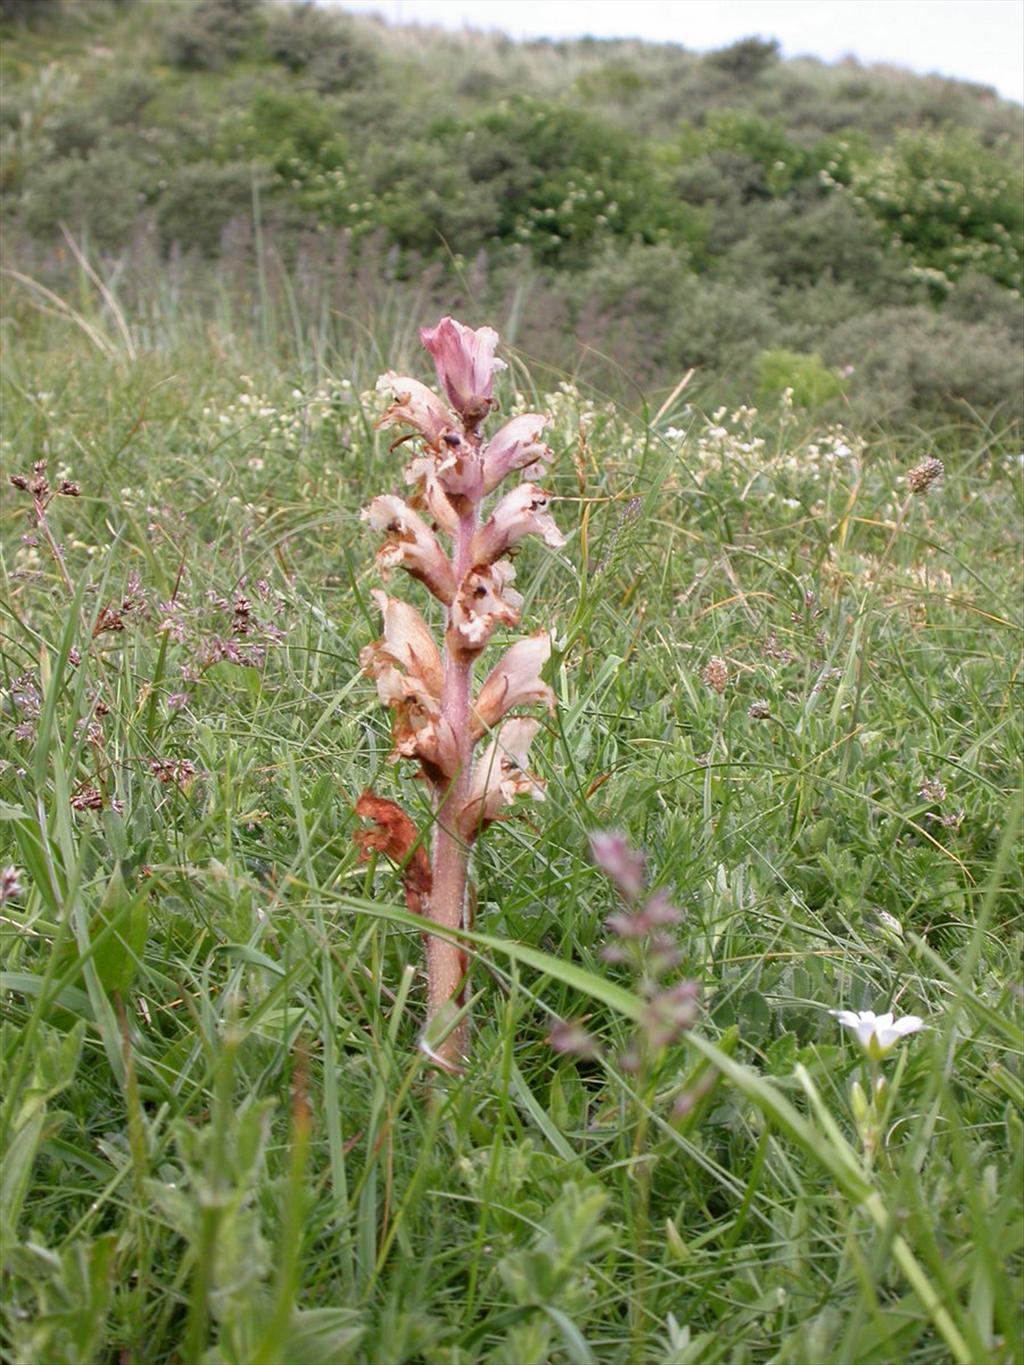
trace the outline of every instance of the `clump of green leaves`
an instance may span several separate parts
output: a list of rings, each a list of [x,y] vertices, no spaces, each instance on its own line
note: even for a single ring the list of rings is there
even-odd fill
[[[787,389],[795,406],[812,409],[821,407],[841,394],[843,387],[841,375],[826,367],[819,355],[805,355],[785,350],[766,350],[759,355],[757,362],[757,396],[759,401],[765,402],[780,398]]]

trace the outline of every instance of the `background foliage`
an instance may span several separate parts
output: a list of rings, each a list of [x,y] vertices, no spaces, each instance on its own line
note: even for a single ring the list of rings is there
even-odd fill
[[[3,182],[8,252],[46,283],[60,280],[64,228],[102,259],[128,297],[153,292],[153,257],[177,265],[201,297],[252,297],[259,273],[287,290],[303,275],[328,280],[349,317],[364,323],[376,313],[367,280],[381,276],[410,296],[429,278],[446,306],[461,295],[486,315],[510,319],[518,342],[538,361],[626,396],[632,384],[668,391],[690,367],[706,402],[746,398],[762,381],[762,351],[820,357],[843,381],[818,388],[835,409],[895,424],[976,410],[1007,420],[1021,415],[1021,110],[980,86],[882,68],[781,60],[775,43],[751,38],[706,55],[631,41],[511,42],[495,36],[398,29],[315,5],[222,0],[162,4],[69,0],[42,6],[4,3]]]

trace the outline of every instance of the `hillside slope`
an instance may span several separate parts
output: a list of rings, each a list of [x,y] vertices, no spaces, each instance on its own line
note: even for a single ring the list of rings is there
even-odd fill
[[[1020,412],[1022,186],[1020,109],[983,87],[886,68],[781,59],[773,42],[750,38],[708,55],[635,41],[513,42],[494,35],[400,28],[309,5],[213,0],[176,5],[122,0],[3,0],[3,185],[8,263],[55,284],[68,260],[64,231],[116,276],[125,306],[140,307],[160,279],[202,308],[213,292],[242,310],[255,289],[276,290],[302,312],[324,308],[371,324],[384,306],[406,311],[458,305],[502,320],[531,357],[622,391],[670,385],[695,367],[694,391],[709,402],[794,389],[797,403],[848,402],[867,416],[898,420],[978,410],[1001,420]]]

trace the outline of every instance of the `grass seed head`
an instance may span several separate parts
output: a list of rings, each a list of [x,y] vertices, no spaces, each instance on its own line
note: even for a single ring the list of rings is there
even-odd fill
[[[921,495],[928,493],[935,483],[943,476],[945,471],[943,462],[938,458],[930,457],[908,471],[905,477],[908,488],[912,494]]]
[[[702,679],[707,687],[720,695],[724,694],[729,678],[729,671],[725,660],[719,656],[712,656],[703,670]]]

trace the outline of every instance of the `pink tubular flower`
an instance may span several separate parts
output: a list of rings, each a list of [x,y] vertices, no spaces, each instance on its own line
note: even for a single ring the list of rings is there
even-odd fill
[[[509,473],[537,465],[539,470],[553,458],[553,452],[540,438],[540,433],[550,420],[542,414],[529,413],[510,419],[483,448],[483,490],[485,494],[494,490]]]
[[[515,706],[543,704],[553,713],[555,706],[555,697],[551,687],[540,679],[539,672],[550,657],[551,641],[547,631],[541,631],[514,644],[505,654],[486,679],[476,700],[470,736],[474,741],[494,725]]]
[[[528,750],[541,724],[529,718],[515,718],[504,723],[497,735],[476,761],[472,783],[466,802],[459,814],[459,829],[464,838],[471,842],[483,826],[501,817],[502,810],[512,804],[517,795],[528,794],[536,800],[544,800],[544,784],[526,770]]]
[[[394,748],[389,761],[396,762],[403,758],[418,759],[424,775],[431,783],[439,783],[452,778],[460,767],[460,756],[458,743],[451,724],[442,716],[432,715],[414,700],[399,703],[392,708],[392,737]]]
[[[437,462],[437,473],[443,487],[453,500],[460,499],[459,505],[463,507],[468,503],[477,506],[483,494],[482,476],[483,470],[478,450],[469,442],[452,435],[443,438],[442,448],[445,453]]]
[[[438,649],[421,615],[415,608],[401,600],[376,590],[370,593],[383,617],[384,634],[381,639],[365,647],[360,653],[360,662],[364,670],[377,681],[380,697],[385,704],[415,696],[425,703],[439,704],[443,679],[442,663]]]
[[[651,1046],[660,1049],[667,1046],[692,1027],[697,1017],[700,989],[697,982],[684,980],[665,990],[657,993],[649,1002],[645,1011],[642,1026]]]
[[[500,558],[510,547],[529,534],[539,535],[549,547],[557,548],[565,544],[565,540],[548,511],[549,498],[546,492],[534,484],[525,483],[518,486],[499,501],[487,522],[475,535],[473,543],[474,562],[479,565],[492,563]]]
[[[494,564],[478,567],[465,576],[451,607],[448,639],[452,652],[464,659],[474,659],[486,646],[499,623],[513,628],[520,622],[519,608],[523,599],[510,585],[516,575],[510,560],[500,560]]]
[[[400,498],[390,495],[382,495],[373,499],[361,514],[374,530],[386,533],[387,538],[376,557],[383,573],[400,566],[424,584],[441,602],[451,603],[456,593],[456,583],[451,566],[434,534],[422,519]]]
[[[440,655],[419,612],[409,604],[376,590],[372,595],[384,618],[384,637],[360,651],[360,662],[365,672],[375,680],[380,701],[392,711],[393,762],[403,758],[419,759],[427,777],[433,781],[452,776],[459,766],[458,748],[450,725],[440,715],[440,701],[443,684],[443,671]]]
[[[547,1041],[554,1051],[568,1055],[572,1055],[584,1060],[592,1059],[598,1055],[597,1040],[577,1021],[569,1021],[557,1020],[548,1034]]]
[[[450,402],[468,422],[478,423],[494,405],[493,392],[493,377],[496,372],[505,368],[504,362],[495,358],[494,352],[499,339],[493,328],[485,327],[475,330],[449,317],[445,317],[433,328],[421,329],[420,338],[434,359],[438,380],[447,394]]]
[[[457,426],[457,419],[448,410],[437,395],[418,380],[389,371],[378,378],[376,390],[391,393],[395,400],[378,422],[378,427],[406,426],[425,438],[428,444],[435,446],[446,431],[453,431]]]
[[[459,517],[439,476],[437,460],[432,454],[414,458],[405,471],[405,482],[417,489],[410,500],[411,505],[426,508],[437,525],[449,535],[453,535],[457,529]]]
[[[20,898],[24,893],[20,872],[18,868],[12,865],[5,868],[0,875],[0,905],[4,904],[10,899]]]

